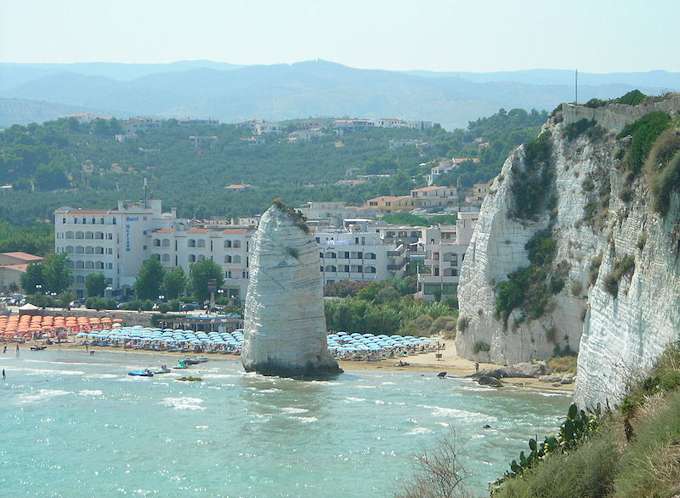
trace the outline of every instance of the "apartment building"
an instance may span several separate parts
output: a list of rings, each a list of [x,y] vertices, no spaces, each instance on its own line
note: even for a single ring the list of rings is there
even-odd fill
[[[423,229],[423,237],[420,242],[424,255],[423,265],[418,272],[418,295],[425,299],[433,299],[437,296],[447,296],[456,294],[460,275],[460,270],[477,221],[479,216],[479,212],[458,212],[456,225],[444,225],[430,227]]]
[[[375,229],[371,220],[348,220],[344,228],[332,229],[317,231],[314,235],[316,240],[320,247],[321,269],[321,278],[324,285],[342,280],[369,281],[385,280],[391,277],[403,275],[407,260],[406,247],[402,244],[386,243]]]
[[[428,186],[411,190],[410,193],[413,205],[418,208],[446,207],[454,205],[458,199],[457,191],[455,187],[437,186]]]
[[[366,208],[374,209],[378,211],[389,212],[410,210],[414,208],[414,202],[411,196],[381,196],[367,200],[365,204]]]
[[[226,297],[244,299],[246,295],[249,275],[249,240],[255,230],[254,226],[241,227],[215,223],[205,224],[197,224],[177,221],[173,226],[160,228],[150,233],[150,257],[156,257],[167,269],[181,267],[188,276],[192,263],[209,259],[221,266],[224,273],[224,281],[223,290]]]
[[[98,210],[63,207],[55,210],[55,252],[68,255],[74,278],[73,287],[79,297],[84,295],[86,274],[96,272],[102,272],[112,290],[133,286],[142,261],[148,257],[149,234],[154,230],[171,225],[175,221],[176,215],[175,211],[163,213],[161,200],[151,200],[144,203],[119,201],[116,209],[108,210]]]

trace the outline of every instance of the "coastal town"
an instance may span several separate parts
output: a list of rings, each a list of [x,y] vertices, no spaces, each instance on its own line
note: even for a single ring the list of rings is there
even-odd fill
[[[652,7],[642,2],[466,2],[344,1],[177,2],[7,0],[0,3],[0,395],[0,497],[487,498],[680,498],[680,74],[676,46],[680,2],[660,0]]]

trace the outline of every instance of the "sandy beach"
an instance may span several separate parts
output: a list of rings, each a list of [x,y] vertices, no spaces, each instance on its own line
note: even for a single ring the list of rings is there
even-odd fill
[[[475,362],[459,357],[453,340],[438,339],[445,346],[441,353],[441,358],[437,358],[437,353],[433,352],[409,356],[398,359],[391,359],[376,361],[355,361],[343,360],[339,361],[341,368],[347,372],[369,370],[385,370],[396,371],[403,370],[433,373],[446,372],[447,376],[459,378],[470,376],[475,373]],[[570,394],[574,391],[575,384],[558,385],[542,382],[535,378],[506,378],[501,381],[508,387],[519,388],[550,392]],[[151,356],[173,356],[179,358],[193,354],[179,352],[157,351],[138,349],[126,349],[111,347],[90,347],[89,351],[104,351],[124,354],[126,353],[145,354]],[[81,351],[85,352],[85,346],[71,342],[49,345],[50,349]],[[205,356],[213,360],[240,360],[240,356],[220,353],[200,353],[200,356]],[[503,365],[488,363],[479,363],[480,370],[501,368]],[[26,343],[20,347],[27,350],[33,343]],[[399,360],[409,365],[399,366]]]

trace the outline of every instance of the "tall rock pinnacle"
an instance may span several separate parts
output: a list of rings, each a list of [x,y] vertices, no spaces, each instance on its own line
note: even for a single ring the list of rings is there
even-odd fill
[[[320,263],[318,247],[310,235],[301,215],[276,201],[264,214],[252,242],[253,246],[250,264],[250,278],[245,307],[245,332],[242,360],[245,371],[255,371],[262,374],[292,377],[321,377],[341,372],[336,360],[328,353],[322,289],[319,273]]]

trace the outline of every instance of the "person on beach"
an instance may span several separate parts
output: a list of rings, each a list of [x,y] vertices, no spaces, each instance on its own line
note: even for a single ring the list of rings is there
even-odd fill
[[[4,355],[7,351],[7,346],[5,345],[3,351],[3,353]]]
[[[479,371],[479,362],[475,362],[475,373],[478,373]]]
[[[20,350],[19,345],[17,342],[16,349],[16,356],[18,357],[20,353]]]
[[[2,376],[4,382],[6,379],[6,375],[4,367],[2,371]]]

